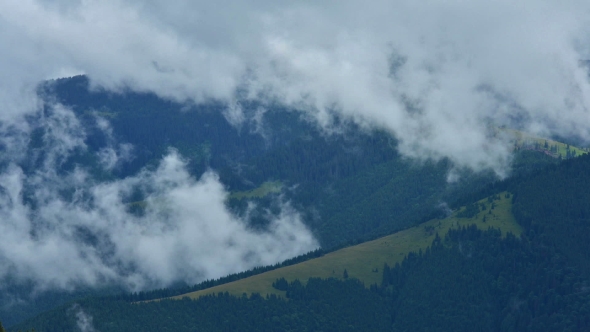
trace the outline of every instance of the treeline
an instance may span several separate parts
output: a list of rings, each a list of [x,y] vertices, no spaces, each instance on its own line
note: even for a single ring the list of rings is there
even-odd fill
[[[374,292],[369,291],[361,284],[354,280],[346,281],[312,279],[294,295],[300,297],[288,301],[273,295],[264,298],[257,294],[250,296],[235,297],[226,293],[204,296],[197,300],[167,300],[142,304],[133,304],[123,301],[92,299],[79,302],[77,307],[82,308],[87,315],[92,318],[93,327],[100,331],[286,331],[379,331],[387,329],[389,322],[385,298]],[[60,308],[51,313],[43,314],[20,327],[32,325],[38,326],[37,331],[55,331],[65,332],[77,330],[77,319],[71,313],[73,305]]]
[[[513,194],[513,212],[525,231],[519,239],[510,234],[504,236],[497,230],[480,231],[473,226],[450,231],[444,238],[436,237],[430,248],[407,256],[402,263],[392,267],[384,266],[382,284],[365,287],[355,280],[327,280],[311,279],[307,282],[276,280],[275,286],[285,291],[287,300],[271,296],[264,298],[259,295],[236,297],[221,293],[196,300],[165,301],[136,304],[114,299],[90,299],[78,302],[88,314],[93,316],[96,329],[108,331],[155,330],[193,331],[226,331],[239,329],[245,331],[319,330],[328,331],[372,331],[381,330],[408,331],[585,331],[590,330],[590,284],[588,276],[588,258],[590,178],[590,156],[583,156],[514,181],[507,181],[498,186],[496,193],[508,188]],[[41,331],[74,331],[74,318],[68,318],[66,306],[16,327],[23,329],[35,328]]]
[[[491,181],[483,182],[473,188],[465,194],[456,195],[448,199],[449,205],[452,209],[456,209],[462,206],[467,206],[475,201],[498,193],[504,191],[514,191],[517,185],[524,181],[536,181],[535,176],[547,169],[552,169],[563,163],[559,160],[534,151],[522,150],[514,153],[514,159],[510,176],[501,180],[496,179]]]
[[[532,179],[514,183],[511,188],[514,193],[514,201],[513,212],[521,224],[539,234],[545,234],[549,244],[555,247],[579,266],[586,275],[590,277],[590,243],[589,239],[590,229],[590,155],[584,155],[572,160],[565,161],[558,166],[551,167],[537,174]]]
[[[49,82],[39,89],[41,94],[73,108],[88,132],[86,143],[90,149],[73,157],[64,167],[81,164],[94,170],[100,178],[109,179],[124,177],[133,174],[143,167],[155,166],[169,147],[176,147],[188,161],[191,174],[197,177],[210,168],[216,170],[227,189],[240,191],[252,189],[269,180],[278,180],[285,184],[284,196],[303,214],[304,221],[316,234],[323,248],[333,248],[352,241],[365,240],[388,234],[411,226],[442,210],[438,206],[457,197],[466,197],[496,179],[492,173],[473,173],[465,170],[456,184],[449,185],[446,178],[452,166],[448,160],[437,162],[416,163],[403,159],[396,151],[397,141],[387,132],[361,130],[357,125],[337,119],[339,134],[327,134],[299,113],[276,105],[264,105],[250,101],[241,101],[241,108],[247,118],[241,126],[233,127],[222,113],[229,106],[214,100],[202,105],[186,105],[159,98],[154,94],[129,92],[118,94],[97,90],[90,90],[88,78],[83,75]],[[110,143],[130,143],[134,146],[131,160],[120,165],[109,174],[102,174],[93,153]],[[515,157],[515,174],[526,173],[558,160],[534,151],[521,151]],[[97,116],[108,120],[114,130],[112,139],[106,136],[96,123]],[[44,152],[40,147],[42,135],[40,131],[31,142],[31,156]],[[237,213],[247,211],[248,201],[229,202]],[[272,205],[273,199],[258,199],[259,211],[263,211]],[[267,220],[261,218],[251,220],[254,227],[264,227]],[[130,210],[141,214],[141,205],[132,205]],[[138,193],[137,197],[128,198],[129,202],[142,201],[143,197]],[[27,169],[35,170],[36,164],[32,161]],[[265,106],[264,117],[253,115],[260,113]]]
[[[1,321],[0,323],[0,332],[6,332],[6,331]],[[32,330],[20,331],[21,332],[35,332],[35,330],[34,329],[30,329]]]
[[[359,215],[352,213],[344,218],[338,218],[332,212],[336,203],[347,201],[347,209],[353,212],[365,204],[363,195],[382,186],[381,180],[394,173],[396,178],[402,178],[395,169],[406,170],[395,150],[396,141],[383,132],[366,133],[351,125],[342,125],[342,130],[348,130],[345,135],[325,135],[311,123],[301,118],[299,113],[273,107],[265,113],[261,124],[247,122],[238,127],[231,127],[221,112],[227,105],[212,101],[204,106],[184,105],[161,99],[150,93],[128,93],[114,94],[98,90],[90,91],[87,77],[78,76],[50,82],[40,88],[39,93],[49,101],[42,113],[28,118],[34,131],[27,152],[28,158],[22,161],[23,171],[33,173],[45,162],[46,154],[43,121],[52,111],[50,103],[56,100],[73,109],[86,131],[85,142],[88,148],[72,152],[56,171],[65,174],[78,167],[88,170],[96,179],[110,181],[134,174],[143,167],[154,167],[170,146],[175,147],[188,161],[191,174],[198,178],[208,167],[216,170],[228,190],[251,189],[268,180],[281,180],[287,189],[284,195],[304,216],[304,221],[320,239],[323,248],[335,248],[363,239],[379,225],[388,225],[388,230],[404,228],[406,224],[383,216],[392,215],[393,208],[404,208],[406,203],[378,201],[366,209],[389,207],[376,222],[368,215],[359,220]],[[82,292],[43,295],[28,304],[6,305],[14,297],[28,300],[28,292],[10,284],[11,294],[0,294],[0,316],[13,322],[22,320],[35,313],[69,301]],[[133,144],[132,158],[109,172],[102,169],[96,153],[106,146],[116,147],[121,143]],[[97,117],[108,120],[113,130],[111,138],[98,124]],[[275,198],[265,198],[257,202],[262,215],[273,203]],[[137,190],[129,197],[125,197],[126,203],[140,202],[144,199],[141,190]],[[248,114],[258,111],[260,105],[243,103],[243,110]],[[244,201],[230,204],[239,214],[249,202]],[[143,208],[141,204],[129,204],[129,212],[141,214]],[[264,227],[265,218],[252,219],[253,227]],[[336,194],[324,200],[326,192],[332,185],[337,188]],[[163,296],[178,295],[176,291],[162,290],[158,293]],[[32,188],[25,188],[24,199],[35,194]],[[183,292],[199,289],[183,285]],[[350,181],[346,180],[361,173],[366,173]],[[378,194],[384,198],[386,194],[382,189]],[[374,171],[374,166],[386,165]],[[425,186],[416,182],[421,189]]]
[[[311,259],[323,256],[326,253],[320,248],[310,252],[284,261],[273,265],[258,267],[252,269],[211,280],[207,280],[193,286],[189,286],[170,288],[165,288],[148,291],[130,293],[126,293],[109,297],[108,298],[116,300],[121,300],[129,302],[136,302],[157,299],[161,299],[193,292],[242,279],[269,271],[283,267],[292,265]]]
[[[308,213],[307,219],[318,235],[324,248],[336,247],[343,243],[372,240],[435,218],[446,218],[449,208],[454,209],[469,204],[473,201],[506,190],[510,183],[521,181],[531,174],[550,165],[559,163],[556,159],[534,151],[521,151],[516,153],[511,178],[501,181],[490,171],[477,173],[466,170],[462,171],[457,182],[449,184],[446,177],[453,166],[447,159],[436,162],[429,161],[420,164],[400,158],[395,158],[343,179],[321,188],[315,195],[310,195],[310,202],[316,202],[312,211]],[[314,224],[314,213],[320,214],[320,221]],[[310,211],[306,206],[301,205],[301,211]],[[300,202],[295,194],[294,202]]]
[[[133,158],[112,171],[116,177],[125,177],[135,173],[147,165],[155,165],[170,147],[176,147],[190,162],[189,166],[193,175],[198,176],[209,167],[219,169],[233,163],[241,162],[266,151],[268,141],[254,130],[253,124],[247,122],[240,128],[233,127],[224,117],[223,112],[227,105],[213,100],[203,105],[192,105],[179,103],[159,98],[154,93],[139,93],[128,91],[120,94],[97,90],[90,90],[87,76],[77,76],[70,78],[50,81],[39,88],[39,94],[50,102],[57,101],[73,109],[87,132],[85,142],[91,151],[95,152],[109,143],[129,143],[133,145]],[[113,137],[108,137],[97,123],[97,117],[107,119],[112,129]],[[293,123],[299,120],[286,114],[282,119],[289,128],[299,128]],[[254,111],[257,105],[249,105],[244,111]],[[281,135],[280,139],[287,139],[289,135]]]
[[[442,331],[583,331],[590,329],[590,293],[582,291],[587,283],[575,266],[570,264],[565,257],[532,232],[528,232],[519,239],[510,234],[503,239],[498,230],[481,231],[473,227],[450,231],[444,241],[437,239],[425,253],[411,254],[402,263],[393,268],[385,267],[382,286],[372,288],[391,298],[393,302],[391,310],[394,330],[405,331],[426,331],[436,326]]]
[[[199,175],[208,167],[218,168],[223,182],[231,189],[248,189],[270,179],[282,180],[288,185],[299,185],[284,194],[303,214],[306,222],[320,238],[323,247],[331,249],[388,234],[432,217],[445,216],[438,204],[445,200],[453,207],[469,204],[474,200],[506,190],[514,191],[514,212],[519,222],[526,227],[528,239],[533,243],[542,238],[546,246],[552,247],[577,269],[588,275],[589,263],[587,210],[579,205],[588,202],[587,189],[590,185],[586,177],[589,164],[587,156],[564,162],[564,167],[554,167],[531,177],[526,175],[558,160],[534,151],[521,151],[516,156],[514,177],[504,181],[494,181],[492,174],[463,174],[459,183],[449,186],[445,179],[451,164],[446,161],[418,165],[402,160],[395,151],[395,141],[385,133],[355,134],[340,136],[325,136],[294,113],[284,112],[267,112],[269,130],[263,136],[253,131],[252,123],[238,130],[230,126],[219,111],[223,106],[212,102],[209,106],[182,113],[178,104],[161,100],[150,94],[109,95],[103,92],[89,92],[87,78],[77,77],[53,86],[61,101],[73,107],[91,129],[96,113],[109,119],[119,141],[133,143],[135,159],[128,165],[104,176],[124,176],[158,160],[168,146],[176,146],[190,162],[191,173]],[[271,267],[264,267],[191,286],[121,296],[116,299],[103,297],[104,303],[127,303],[177,295],[210,287],[267,271],[284,265],[279,264]],[[107,138],[98,130],[90,131],[87,144],[96,148],[105,144]],[[393,295],[383,291],[393,286],[373,287],[394,308]],[[79,154],[72,162],[96,163],[89,154]],[[323,253],[305,255],[285,265],[290,265]],[[415,272],[426,280],[435,277],[432,272]],[[257,105],[245,105],[246,112],[256,111]],[[402,308],[387,312],[393,319]],[[262,208],[266,208],[271,200],[260,200]],[[39,142],[33,139],[31,149],[38,148]],[[495,318],[496,310],[487,312]],[[250,299],[237,299],[244,304]],[[462,248],[463,244],[455,245],[451,248]],[[406,326],[399,322],[395,326]]]
[[[587,281],[568,259],[531,231],[519,239],[510,234],[504,238],[498,230],[482,231],[473,226],[450,231],[444,239],[437,237],[430,248],[422,252],[411,254],[394,267],[384,266],[382,284],[367,287],[354,279],[340,280],[309,279],[305,284],[298,280],[288,283],[279,280],[275,283],[285,290],[287,300],[274,296],[262,297],[258,295],[236,297],[225,294],[209,295],[196,300],[169,300],[139,304],[103,299],[89,299],[78,303],[92,317],[95,329],[107,331],[163,330],[184,331],[283,331],[287,330],[304,331],[318,330],[327,331],[428,331],[434,328],[438,331],[583,331],[590,329],[590,294]],[[76,322],[69,306],[44,314],[19,328],[35,327],[40,331],[74,331]]]

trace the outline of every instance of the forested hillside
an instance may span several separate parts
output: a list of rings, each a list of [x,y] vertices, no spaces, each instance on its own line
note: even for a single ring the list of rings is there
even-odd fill
[[[440,331],[527,331],[586,330],[590,325],[590,294],[582,290],[585,283],[574,267],[569,266],[561,256],[535,239],[508,237],[502,239],[498,231],[481,231],[474,227],[451,231],[444,240],[437,238],[429,249],[424,252],[410,254],[400,265],[383,267],[383,283],[368,288],[353,279],[341,281],[334,279],[310,279],[304,284],[296,280],[283,288],[289,301],[273,296],[266,298],[254,295],[250,297],[235,297],[227,294],[209,295],[196,300],[169,300],[140,304],[104,299],[78,301],[86,314],[92,316],[95,328],[99,330],[124,331],[167,329],[181,331],[228,331],[233,330],[254,331],[311,330],[344,331],[406,330],[425,331],[436,325]],[[76,318],[71,305],[42,315],[21,327],[35,326],[38,331],[76,331]]]
[[[228,292],[232,295],[241,296],[244,292],[248,295],[258,293],[263,296],[272,295],[284,296],[285,292],[273,286],[274,281],[281,278],[290,283],[298,279],[304,281],[310,278],[328,278],[345,279],[344,276],[357,279],[366,285],[377,284],[381,283],[381,273],[384,263],[393,266],[401,262],[408,254],[426,250],[437,236],[444,237],[450,230],[473,225],[482,230],[493,228],[501,232],[505,237],[509,232],[519,237],[523,230],[516,222],[511,212],[511,196],[507,193],[501,193],[473,203],[466,207],[462,207],[445,218],[436,218],[415,226],[378,239],[343,248],[332,252],[322,251],[322,255],[294,265],[286,266],[235,281],[203,289],[196,289],[188,293],[177,293],[174,299],[180,299],[186,296],[193,298],[198,298],[205,295]],[[138,294],[136,301],[158,298],[156,292]]]
[[[322,249],[276,266],[262,267],[198,285],[192,285],[180,280],[155,293],[145,288],[146,298],[171,296],[233,280],[318,256],[342,247],[387,235],[433,219],[447,217],[449,205],[455,207],[495,193],[498,180],[492,172],[474,172],[464,169],[456,169],[449,160],[431,161],[416,161],[402,157],[396,150],[398,141],[388,132],[363,128],[337,118],[332,132],[327,132],[295,110],[289,110],[278,105],[241,101],[239,105],[232,106],[214,100],[198,105],[168,101],[151,94],[128,91],[117,93],[91,88],[87,76],[78,76],[44,83],[37,91],[47,104],[44,111],[27,119],[33,131],[24,159],[18,164],[26,175],[35,175],[40,167],[53,157],[44,138],[51,129],[43,122],[57,112],[47,105],[58,102],[72,110],[84,133],[79,135],[85,146],[70,151],[55,172],[65,176],[80,168],[88,171],[99,184],[130,178],[147,169],[154,169],[171,147],[185,159],[191,176],[198,178],[208,170],[218,173],[220,181],[230,193],[226,204],[233,214],[242,217],[251,229],[264,230],[277,215],[285,201],[290,204],[317,238]],[[7,291],[0,295],[0,319],[9,326],[55,307],[81,298],[119,294],[121,298],[135,298],[121,294],[126,291],[117,285],[94,287],[76,286],[66,291],[56,290],[38,292],[33,283],[13,283],[7,279]],[[511,175],[516,179],[572,156],[563,144],[553,141],[547,147],[559,147],[564,157],[560,158],[543,150],[529,148],[519,141],[515,152]],[[125,198],[126,209],[140,217],[149,207],[143,193],[139,190]],[[99,157],[106,147],[115,149],[121,154],[120,161],[107,167]],[[233,123],[228,112],[228,107],[239,107],[244,117],[240,123]],[[79,229],[79,233],[86,245],[94,245],[96,238],[88,229]],[[24,187],[23,199],[33,210],[34,187]],[[73,197],[74,189],[58,191],[66,199]],[[447,181],[450,171],[459,176],[455,182]],[[486,195],[472,196],[484,189]],[[519,202],[521,192],[515,188]],[[523,221],[531,218],[521,214]]]
[[[181,331],[200,330],[220,331],[236,329],[257,331],[270,330],[319,330],[334,331],[361,330],[428,331],[434,326],[440,331],[584,331],[590,329],[590,299],[587,258],[588,206],[590,156],[583,156],[518,179],[508,180],[504,183],[513,193],[513,213],[524,230],[520,238],[510,234],[503,238],[497,229],[481,230],[474,225],[450,230],[444,238],[436,235],[430,247],[407,255],[401,263],[380,268],[381,283],[362,285],[352,277],[295,281],[276,280],[275,286],[285,292],[287,300],[271,296],[232,296],[228,294],[208,295],[195,300],[168,300],[137,304],[114,298],[92,299],[76,302],[89,314],[98,330],[118,331],[172,329]],[[68,305],[23,324],[19,328],[34,327],[41,331],[74,331],[75,317],[67,314],[72,305]],[[463,214],[465,219],[474,213],[484,215],[492,211],[475,204]]]
[[[152,94],[131,92],[115,93],[92,89],[86,76],[78,76],[46,83],[40,89],[40,94],[73,109],[88,132],[85,142],[90,149],[74,156],[62,166],[64,172],[79,164],[99,170],[92,153],[109,144],[128,144],[131,148],[130,159],[100,176],[106,179],[123,178],[156,164],[169,148],[175,148],[188,160],[191,174],[199,178],[207,168],[218,173],[223,184],[231,191],[252,190],[269,181],[282,182],[282,195],[300,211],[324,248],[330,248],[350,242],[382,236],[407,227],[441,213],[440,202],[452,202],[458,197],[465,197],[497,179],[491,172],[475,173],[467,170],[459,171],[458,182],[449,184],[446,178],[453,166],[447,159],[436,162],[416,162],[400,156],[396,150],[397,140],[387,132],[364,129],[345,121],[335,123],[335,133],[327,133],[295,110],[287,110],[280,106],[243,101],[239,106],[245,117],[241,124],[231,125],[227,118],[228,105],[214,101],[200,105],[182,104],[161,99]],[[513,165],[513,175],[523,174],[556,162],[557,158],[523,148],[516,153]],[[266,208],[271,207],[276,197],[251,198],[260,208],[251,219],[253,226],[263,226],[268,220],[263,217]],[[248,200],[231,200],[229,204],[237,214],[245,213]],[[100,127],[101,121],[107,121],[112,130],[110,137]],[[38,142],[31,141],[31,155],[37,155]],[[33,170],[42,158],[36,157],[26,169]],[[141,203],[129,206],[141,211]],[[134,202],[141,201],[143,197],[137,196]]]
[[[227,331],[590,331],[590,1],[414,1],[277,1],[0,0],[0,293],[0,332]]]

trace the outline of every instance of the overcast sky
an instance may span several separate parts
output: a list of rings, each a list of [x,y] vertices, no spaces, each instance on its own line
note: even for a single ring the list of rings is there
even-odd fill
[[[590,138],[590,88],[587,69],[579,64],[590,57],[590,2],[582,0],[547,1],[537,0],[457,1],[373,0],[305,1],[225,0],[217,1],[105,0],[0,0],[0,135],[8,148],[8,160],[16,161],[29,132],[21,117],[36,110],[37,102],[32,89],[40,80],[86,73],[94,85],[117,91],[125,87],[140,91],[151,91],[165,98],[198,103],[211,98],[234,102],[236,87],[247,89],[249,98],[272,99],[313,115],[322,126],[331,125],[331,114],[338,113],[369,128],[384,128],[400,139],[400,152],[415,159],[448,157],[459,167],[495,170],[501,177],[509,172],[510,146],[503,136],[494,136],[495,127],[506,125],[541,135],[572,136],[586,140]],[[164,190],[164,195],[215,188],[219,215],[226,215],[230,228],[238,232],[241,226],[223,209],[223,190],[213,174],[201,179],[190,179],[190,189],[174,182]],[[285,216],[284,231],[292,231],[302,252],[317,245],[292,211]],[[5,201],[3,223],[33,222],[30,213]],[[121,257],[132,257],[139,266],[144,253],[129,254],[122,244],[150,239],[130,226],[126,230],[134,240],[121,240]],[[3,173],[18,199],[18,186],[35,179],[26,179],[15,165]],[[181,159],[172,151],[156,173],[137,175],[144,178],[159,176],[171,162],[181,165],[173,171],[186,178]],[[83,145],[83,139],[65,130],[60,142],[66,144],[54,153],[67,154],[70,148]],[[112,264],[101,262],[88,271],[88,276],[109,275]],[[202,267],[181,271],[171,266],[169,275],[152,276],[164,282]],[[92,193],[112,185],[111,191],[123,190],[127,182],[118,182],[84,189]],[[48,165],[41,182],[51,194],[53,179]],[[161,258],[163,262],[179,251],[186,253],[195,248],[174,248]],[[18,266],[24,275],[35,275],[33,263]],[[282,229],[277,229],[267,245],[281,241]],[[268,248],[247,248],[263,258]],[[276,260],[294,252],[279,251],[272,259]],[[114,147],[110,156],[122,155],[124,150]],[[83,213],[79,205],[71,205],[70,212]],[[68,218],[56,212],[55,221]],[[98,206],[84,211],[94,214]],[[31,246],[41,243],[31,238]],[[70,116],[65,108],[61,116]],[[121,216],[112,216],[112,224]]]
[[[335,110],[363,123],[387,128],[400,139],[402,152],[415,157],[449,157],[461,166],[492,167],[501,172],[508,158],[506,145],[490,139],[488,126],[511,125],[542,134],[577,135],[587,139],[590,118],[588,108],[589,88],[586,69],[580,67],[579,61],[589,58],[589,3],[585,1],[373,1],[369,4],[351,0],[333,1],[145,1],[7,0],[0,2],[2,93],[1,102],[7,106],[3,115],[21,113],[31,97],[25,93],[40,79],[80,73],[87,73],[95,84],[112,89],[124,87],[154,92],[164,97],[200,102],[207,98],[232,99],[237,86],[247,87],[253,98],[262,94],[313,113],[324,124],[330,124],[329,110]]]

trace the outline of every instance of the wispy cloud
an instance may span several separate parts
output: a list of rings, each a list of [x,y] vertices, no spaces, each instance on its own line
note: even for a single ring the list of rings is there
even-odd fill
[[[124,87],[153,92],[165,97],[198,102],[207,98],[233,99],[237,86],[248,91],[251,98],[270,98],[309,111],[324,125],[329,124],[334,111],[364,124],[386,128],[401,140],[400,150],[406,155],[421,158],[451,158],[455,163],[477,169],[490,167],[501,173],[507,167],[510,152],[505,141],[490,130],[493,126],[510,125],[538,133],[589,138],[589,88],[587,71],[578,62],[589,57],[588,23],[590,6],[586,1],[443,1],[373,1],[370,6],[358,1],[277,3],[272,1],[225,1],[212,3],[207,1],[51,1],[25,0],[0,4],[2,30],[11,32],[2,36],[4,67],[1,85],[6,94],[2,99],[13,113],[25,108],[14,98],[39,79],[74,71],[87,73],[95,84],[114,90]],[[240,119],[240,114],[229,112],[233,120]]]
[[[260,98],[292,106],[311,115],[320,125],[329,126],[335,113],[367,126],[387,129],[400,140],[400,152],[414,158],[449,158],[459,167],[494,170],[499,174],[507,174],[511,152],[505,138],[493,131],[496,126],[509,125],[537,133],[590,138],[590,88],[587,70],[579,61],[590,58],[590,2],[581,0],[553,1],[372,1],[369,5],[360,1],[223,1],[24,0],[0,2],[0,73],[0,132],[5,168],[0,176],[1,254],[7,263],[1,275],[11,272],[63,286],[74,279],[90,283],[120,278],[136,286],[151,278],[164,282],[180,277],[217,275],[291,256],[315,246],[314,240],[288,208],[267,233],[252,232],[223,208],[224,190],[214,174],[208,173],[198,180],[189,176],[180,157],[172,151],[157,168],[120,181],[96,184],[84,169],[58,175],[54,168],[64,156],[85,145],[73,114],[57,106],[52,117],[43,120],[55,147],[46,153],[41,170],[29,175],[18,166],[32,131],[24,117],[40,109],[34,86],[41,80],[70,73],[87,73],[94,85],[118,92],[124,87],[186,102],[200,102],[214,97],[235,106],[237,88],[244,98]],[[129,213],[123,199],[133,187],[146,188],[149,206],[143,218]],[[114,142],[99,155],[105,168],[115,167],[127,150]],[[227,110],[228,119],[236,123],[245,119],[238,106]],[[23,196],[40,201],[38,210],[23,203]],[[60,196],[65,186],[74,195],[67,199]],[[81,240],[89,229],[92,237]]]
[[[56,105],[46,116],[41,126],[45,133],[37,167],[30,171],[23,170],[15,159],[0,173],[0,262],[0,279],[8,276],[37,283],[40,288],[56,288],[70,289],[78,285],[93,285],[120,284],[134,290],[164,286],[180,280],[194,283],[259,266],[272,264],[317,248],[318,244],[309,230],[303,225],[297,212],[285,204],[266,230],[253,230],[247,227],[247,221],[233,215],[225,206],[227,194],[215,173],[208,171],[197,180],[186,171],[186,163],[176,151],[172,150],[161,160],[158,167],[121,180],[98,182],[85,169],[78,167],[64,173],[62,164],[78,150],[86,148],[82,139],[84,131],[69,109]],[[143,208],[142,213],[132,213],[132,197],[139,197],[145,199],[139,203]]]
[[[75,315],[76,321],[76,326],[80,332],[99,332],[94,328],[93,321],[93,317],[85,312],[79,304],[74,304],[69,310],[69,314]]]
[[[87,73],[95,84],[114,90],[123,87],[154,92],[164,97],[198,102],[210,97],[232,101],[238,86],[252,98],[269,98],[310,112],[323,124],[329,124],[333,112],[346,115],[360,123],[388,129],[401,140],[400,150],[406,155],[421,158],[450,158],[457,164],[477,169],[490,166],[500,172],[507,167],[510,152],[505,141],[494,136],[489,126],[510,125],[543,134],[575,135],[587,140],[589,136],[589,88],[587,70],[578,62],[589,57],[588,24],[590,5],[585,1],[443,1],[373,1],[370,6],[358,1],[318,2],[232,1],[211,2],[205,1],[53,1],[26,0],[0,3],[0,24],[7,33],[2,36],[5,75],[1,84],[6,95],[1,99],[10,106],[6,113],[17,113],[28,105],[16,98],[38,79],[75,71]],[[236,121],[240,114],[229,112]]]

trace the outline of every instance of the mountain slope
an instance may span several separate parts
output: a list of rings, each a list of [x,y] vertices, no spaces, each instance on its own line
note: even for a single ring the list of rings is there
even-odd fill
[[[281,268],[234,282],[191,293],[175,296],[176,300],[184,297],[197,298],[205,295],[226,292],[233,295],[240,296],[244,293],[248,294],[259,293],[263,296],[272,294],[279,295],[284,295],[284,291],[277,290],[271,286],[278,278],[284,278],[288,281],[300,280],[304,282],[311,278],[333,278],[342,279],[345,269],[350,278],[357,278],[367,286],[380,283],[384,264],[392,266],[400,262],[411,252],[424,251],[430,245],[437,235],[443,238],[449,230],[471,225],[476,225],[479,229],[498,228],[505,234],[509,232],[519,237],[523,229],[516,223],[511,213],[511,199],[509,193],[502,193],[482,200],[476,203],[477,209],[486,208],[478,212],[470,214],[465,214],[466,206],[455,212],[450,217],[443,219],[435,219],[425,223],[391,235],[357,245],[341,249],[327,254],[322,257],[310,260],[294,265]]]
[[[267,274],[220,286],[215,290],[227,293],[205,295],[210,289],[190,295],[198,297],[195,301],[188,298],[134,303],[115,297],[82,300],[43,314],[15,328],[28,329],[34,327],[39,331],[76,331],[76,317],[72,315],[72,308],[80,308],[93,317],[96,330],[115,331],[153,330],[171,329],[176,331],[273,330],[310,330],[343,331],[406,330],[427,331],[434,327],[439,331],[587,331],[590,327],[590,281],[586,271],[589,230],[590,156],[582,156],[527,176],[507,180],[500,187],[507,187],[512,194],[497,192],[488,199],[470,202],[447,219],[435,220],[391,236],[340,250],[308,262],[325,262],[317,266],[300,264],[277,270],[282,274]],[[324,274],[329,279],[309,278],[314,273]],[[257,293],[247,296],[242,294],[252,291],[270,295],[262,297]],[[377,265],[376,260],[388,262],[386,266]],[[347,270],[348,278],[344,280],[343,269]],[[404,250],[415,250],[404,255]],[[269,276],[291,280],[274,279]]]
[[[44,314],[33,320],[16,328],[35,328],[41,331],[76,331],[76,312],[81,312],[87,317],[93,317],[95,329],[109,331],[162,330],[187,331],[262,331],[282,330],[301,331],[319,330],[330,331],[427,331],[435,327],[437,331],[553,331],[560,330],[583,331],[590,327],[590,294],[582,290],[586,282],[555,248],[545,246],[540,237],[530,237],[530,230],[519,239],[509,233],[505,237],[496,229],[482,231],[471,221],[465,222],[472,225],[450,229],[444,238],[436,237],[426,250],[411,253],[393,267],[386,266],[382,271],[382,282],[368,289],[350,276],[347,280],[310,278],[306,283],[285,281],[280,285],[288,302],[272,294],[265,298],[257,294],[236,297],[229,294],[205,295],[196,300],[164,300],[138,304],[108,298],[84,300]],[[472,207],[456,211],[466,219],[479,219],[489,215],[489,205],[486,210],[478,212]],[[502,209],[500,203],[493,211]]]
[[[144,167],[153,167],[170,146],[177,149],[188,162],[191,175],[197,178],[209,167],[215,170],[226,188],[232,192],[227,203],[236,214],[250,213],[249,227],[265,229],[277,201],[289,201],[301,214],[304,221],[314,232],[323,247],[329,250],[352,241],[362,241],[410,227],[421,221],[445,214],[443,202],[451,202],[458,197],[466,197],[496,180],[493,174],[465,172],[457,183],[449,184],[446,178],[453,166],[447,161],[417,163],[401,158],[395,151],[396,142],[387,132],[368,132],[344,123],[339,134],[327,134],[295,112],[270,105],[264,110],[255,103],[241,105],[247,120],[240,126],[232,126],[223,115],[227,106],[214,101],[205,105],[183,105],[160,99],[151,94],[133,93],[117,94],[88,89],[88,80],[81,76],[50,83],[43,92],[73,110],[87,132],[85,140],[88,150],[73,155],[58,172],[66,174],[78,166],[94,170],[97,181],[111,181],[132,175]],[[444,233],[436,223],[422,230],[428,237],[420,235],[420,228],[415,228],[416,234],[404,233],[414,244],[403,245],[406,238],[400,235],[398,246],[399,258],[383,254],[385,247],[378,245],[343,249],[344,258],[329,254],[322,258],[334,258],[316,266],[290,269],[287,280],[305,280],[311,276],[342,278],[345,268],[350,278],[361,278],[366,286],[380,281],[383,262],[395,263],[410,251],[423,250],[433,241],[433,229]],[[45,297],[29,298],[32,287],[10,288],[14,292],[1,295],[0,317],[15,323],[38,312],[80,297],[106,294],[107,290],[85,290],[67,294],[51,293]],[[558,163],[558,158],[544,152],[544,140],[527,138],[516,142],[515,174],[520,175],[536,171],[549,164]],[[98,170],[96,152],[106,145],[121,144],[133,144],[133,157],[109,171]],[[42,158],[44,147],[39,140],[44,128],[37,128],[26,154],[40,157],[22,162],[24,171],[34,173]],[[271,287],[275,274],[261,282],[254,277],[251,286],[237,285],[232,294],[259,292],[263,294],[285,294]],[[564,144],[548,140],[548,148],[555,146],[564,159],[574,151],[581,152]],[[129,199],[129,209],[140,213],[145,207],[140,196]],[[105,120],[112,128],[112,138],[99,126],[98,122]],[[258,121],[250,116],[260,111]],[[360,262],[368,262],[370,266],[361,268]],[[254,211],[249,210],[253,203],[258,208]],[[35,304],[23,304],[22,299]],[[363,252],[372,253],[367,259]],[[109,294],[121,291],[114,288]]]

